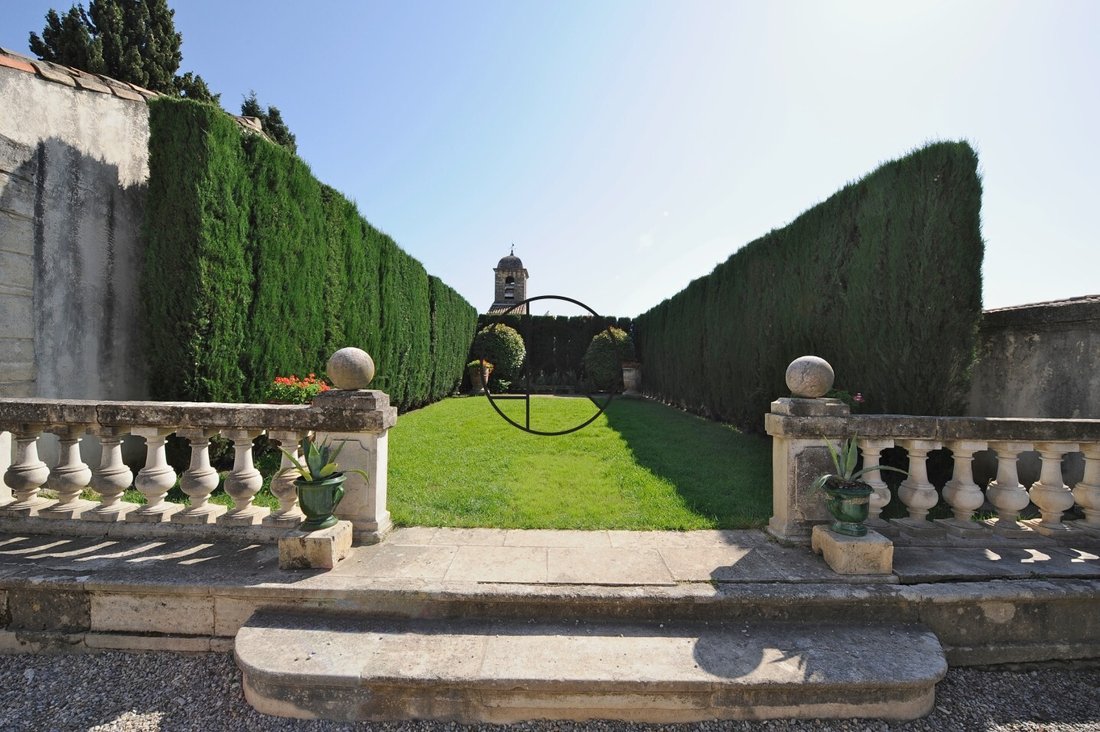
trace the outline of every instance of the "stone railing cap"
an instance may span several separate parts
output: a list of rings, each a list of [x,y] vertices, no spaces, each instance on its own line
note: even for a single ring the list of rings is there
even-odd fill
[[[47,426],[74,425],[121,427],[169,427],[173,428],[315,430],[335,432],[381,432],[396,424],[397,409],[389,405],[389,396],[380,391],[366,390],[343,392],[334,390],[319,396],[311,405],[286,405],[234,404],[229,403],[117,401],[0,398],[0,430],[23,424],[35,424]]]
[[[865,438],[1008,441],[1031,442],[1051,441],[1070,442],[1089,442],[1100,441],[1100,419],[1073,420],[1061,419],[962,417],[891,415],[813,416],[800,417],[769,413],[764,420],[768,435],[792,438],[812,439],[823,437],[838,438],[854,435]]]

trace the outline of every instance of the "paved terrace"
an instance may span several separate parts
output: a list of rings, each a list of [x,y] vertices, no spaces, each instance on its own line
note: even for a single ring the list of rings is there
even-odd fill
[[[760,530],[671,532],[590,531],[409,528],[395,530],[381,545],[359,546],[333,570],[279,570],[276,545],[266,544],[0,534],[0,615],[9,628],[0,632],[0,647],[10,650],[34,648],[36,631],[65,634],[66,643],[96,647],[190,650],[228,649],[238,629],[259,606],[274,605],[448,617],[489,604],[511,601],[518,616],[524,599],[568,603],[643,601],[655,603],[652,618],[675,606],[700,606],[740,597],[802,602],[824,597],[835,603],[872,596],[897,602],[970,589],[980,595],[1033,596],[1038,586],[1096,595],[1100,592],[1100,539],[1083,534],[1057,540],[1037,535],[1031,538],[939,539],[932,543],[897,540],[893,574],[885,576],[842,576],[833,572],[805,546],[782,546]],[[449,612],[430,609],[450,600]]]

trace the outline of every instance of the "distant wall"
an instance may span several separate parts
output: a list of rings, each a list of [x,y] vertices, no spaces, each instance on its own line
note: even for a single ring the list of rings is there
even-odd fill
[[[973,368],[968,414],[974,416],[1054,418],[1100,418],[1100,295],[986,311],[981,322],[979,340],[979,360]]]
[[[0,64],[0,247],[0,396],[31,396],[58,398],[133,399],[147,397],[139,335],[138,277],[142,260],[141,230],[148,168],[148,108],[143,98],[129,91],[135,99],[120,98],[108,87],[89,78],[81,89],[76,81],[48,80],[28,68]]]

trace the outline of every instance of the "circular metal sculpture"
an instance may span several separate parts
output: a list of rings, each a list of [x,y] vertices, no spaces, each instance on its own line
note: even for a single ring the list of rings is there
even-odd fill
[[[530,371],[527,367],[527,357],[525,353],[524,359],[525,389],[523,393],[494,395],[486,385],[485,394],[495,411],[504,419],[515,427],[531,434],[547,436],[557,436],[573,433],[589,425],[602,414],[615,395],[610,392],[596,392],[583,394],[597,407],[596,413],[580,424],[565,430],[551,431],[536,430],[531,427],[531,382]],[[530,298],[517,303],[500,314],[507,315],[517,309],[535,301],[551,299],[564,301],[586,309],[593,317],[600,318],[599,314],[584,303],[568,297],[553,295],[543,295]],[[496,402],[500,400],[521,400],[525,400],[525,417],[524,424],[520,424],[503,412]],[[530,310],[528,306],[522,316],[522,333],[525,343],[529,342],[528,337],[530,330]],[[606,401],[601,405],[595,397],[606,396]]]

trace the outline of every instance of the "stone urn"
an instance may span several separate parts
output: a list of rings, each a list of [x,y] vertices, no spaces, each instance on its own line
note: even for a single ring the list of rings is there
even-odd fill
[[[834,519],[829,529],[838,534],[855,537],[865,536],[868,530],[864,523],[869,516],[870,498],[873,490],[871,486],[861,481],[848,482],[837,480],[825,482],[823,490],[826,496],[825,506]]]
[[[636,395],[640,394],[641,375],[641,363],[633,361],[624,361],[622,364],[622,372],[624,388],[623,395]]]
[[[338,523],[334,513],[344,495],[345,475],[338,473],[317,481],[309,481],[299,478],[294,481],[300,509],[306,517],[300,527],[300,531],[313,531],[328,528]]]

